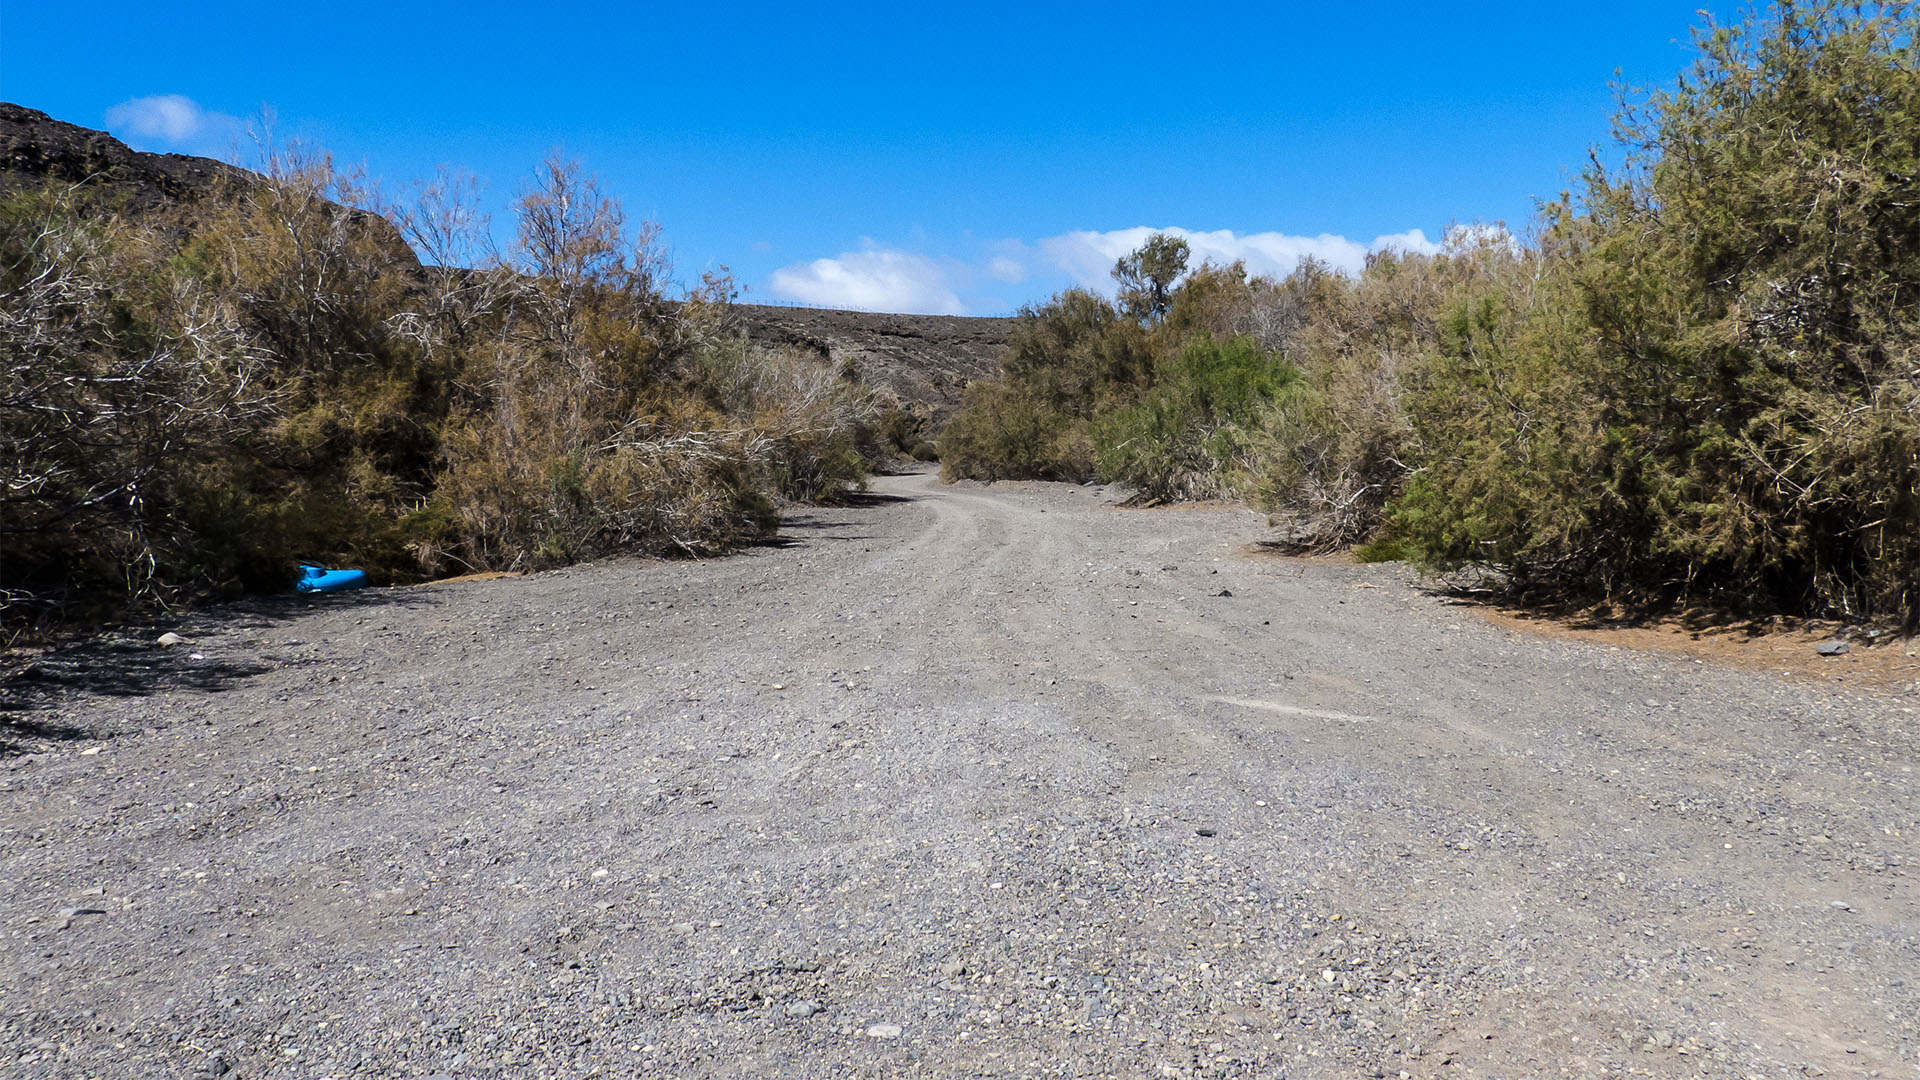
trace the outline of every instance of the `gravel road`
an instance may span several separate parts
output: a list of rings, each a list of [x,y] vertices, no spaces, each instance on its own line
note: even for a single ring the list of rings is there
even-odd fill
[[[1920,1076],[1919,700],[1505,630],[1416,587],[1405,571],[1248,555],[1263,523],[1244,509],[1122,510],[1104,490],[1037,483],[948,486],[911,474],[882,479],[862,504],[797,516],[782,544],[711,562],[611,561],[538,576],[240,605],[187,619],[173,648],[107,641],[48,658],[10,686],[16,754],[0,760],[0,1076],[1219,1077]]]

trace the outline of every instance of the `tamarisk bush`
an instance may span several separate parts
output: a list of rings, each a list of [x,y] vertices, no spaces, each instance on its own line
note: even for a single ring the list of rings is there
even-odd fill
[[[1377,253],[1352,277],[1307,260],[1283,279],[1249,278],[1241,266],[1184,266],[1185,248],[1159,236],[1115,266],[1123,308],[1074,290],[1024,312],[997,380],[974,386],[940,442],[945,476],[1121,479],[1153,499],[1237,494],[1258,500],[1303,548],[1359,545],[1368,557],[1408,556],[1430,567],[1490,566],[1518,593],[1547,599],[1688,603],[1920,624],[1920,15],[1911,3],[1860,4],[1781,1],[1736,26],[1707,25],[1695,35],[1699,59],[1670,89],[1630,95],[1615,125],[1622,163],[1588,167],[1578,190],[1545,207],[1531,244],[1496,226],[1455,227],[1437,254]],[[1276,359],[1275,381],[1224,415],[1203,372],[1239,370],[1262,350]]]
[[[1782,4],[1743,26],[1708,26],[1695,35],[1700,58],[1673,88],[1643,96],[1617,122],[1627,161],[1616,171],[1592,165],[1580,196],[1549,207],[1540,283],[1482,295],[1449,308],[1438,353],[1411,413],[1428,458],[1396,514],[1396,530],[1436,564],[1493,563],[1528,588],[1602,595],[1681,596],[1850,617],[1920,621],[1920,47],[1915,10],[1905,3],[1866,8],[1822,2]]]
[[[267,147],[260,176],[237,178],[188,207],[135,219],[88,185],[19,194],[0,202],[0,622],[9,634],[120,617],[247,591],[286,589],[299,559],[360,566],[384,582],[469,570],[542,568],[619,551],[705,554],[773,531],[783,501],[830,499],[862,482],[881,403],[818,360],[749,344],[730,314],[731,283],[715,274],[673,299],[657,226],[634,226],[574,163],[548,160],[516,205],[517,242],[504,256],[493,250],[473,182],[445,174],[398,203],[320,154]]]

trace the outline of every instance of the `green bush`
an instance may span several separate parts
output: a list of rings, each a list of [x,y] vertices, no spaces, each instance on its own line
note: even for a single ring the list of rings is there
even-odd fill
[[[1413,412],[1430,458],[1395,514],[1394,528],[1437,564],[1494,563],[1536,591],[1692,599],[1856,617],[1920,618],[1920,396],[1910,362],[1920,341],[1920,194],[1912,132],[1920,129],[1920,70],[1911,11],[1872,12],[1821,3],[1780,7],[1744,26],[1703,30],[1693,71],[1622,118],[1631,158],[1622,172],[1589,171],[1580,202],[1553,207],[1545,244],[1548,272],[1533,292],[1516,289],[1450,307],[1441,351]]]
[[[1089,420],[1115,407],[1133,402],[1152,378],[1154,355],[1151,333],[1134,318],[1120,313],[1107,300],[1077,288],[1058,295],[1044,305],[1022,309],[1008,337],[1000,378],[969,385],[959,411],[935,441],[944,479],[1047,479],[1080,482],[1092,478],[1095,467]]]
[[[1245,337],[1234,337],[1222,342],[1203,337],[1194,339],[1162,365],[1155,386],[1140,403],[1110,413],[1092,426],[1100,479],[1134,486],[1142,498],[1157,501],[1211,497],[1242,492],[1250,483],[1252,434],[1264,413],[1300,382],[1299,369]]]
[[[970,384],[964,395],[962,410],[948,423],[936,443],[943,479],[1045,479],[1081,482],[1092,476],[1091,445],[1086,433],[1086,421],[1068,415],[1000,380]]]

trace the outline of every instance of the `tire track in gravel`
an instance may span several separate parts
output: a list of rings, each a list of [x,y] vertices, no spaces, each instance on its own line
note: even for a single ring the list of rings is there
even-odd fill
[[[531,577],[207,612],[182,628],[208,662],[240,673],[218,691],[160,680],[148,694],[68,693],[56,717],[105,738],[0,762],[0,1073],[10,1076],[343,1075],[929,1076],[1577,1076],[1920,1075],[1920,907],[1911,878],[1920,819],[1912,700],[1800,685],[1673,659],[1519,635],[1464,618],[1393,569],[1246,557],[1260,520],[1235,509],[1119,510],[1104,490],[1045,484],[943,485],[919,475],[881,478],[871,499],[795,516],[782,543],[710,563],[609,562]]]

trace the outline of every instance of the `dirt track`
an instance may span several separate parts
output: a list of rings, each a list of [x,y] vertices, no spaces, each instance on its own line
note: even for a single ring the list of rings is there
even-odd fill
[[[175,649],[90,652],[47,661],[24,689],[63,705],[31,716],[42,752],[0,760],[0,1076],[46,1076],[1556,1076],[1920,1076],[1920,745],[1911,698],[1836,689],[1492,627],[1412,587],[1400,570],[1245,557],[1261,522],[1242,510],[1123,512],[1102,491],[1050,485],[953,486],[913,475],[882,479],[868,505],[805,514],[784,545],[699,565],[617,561],[540,576],[241,607],[191,620]]]

